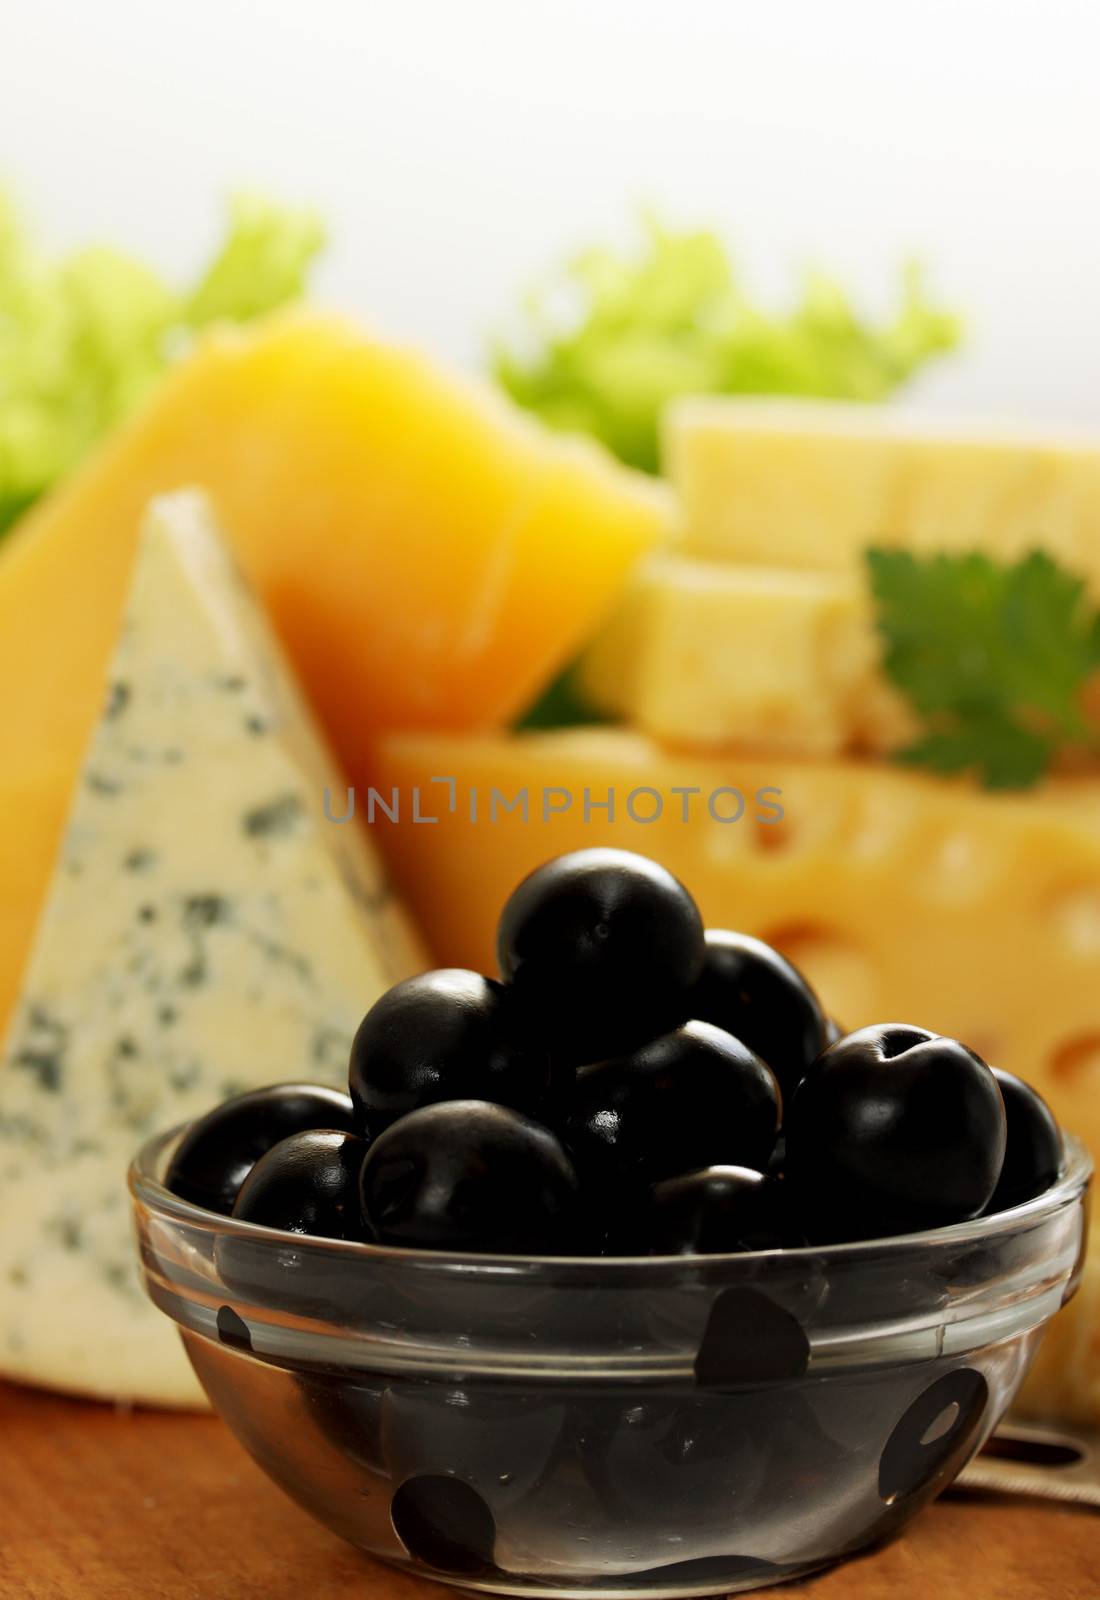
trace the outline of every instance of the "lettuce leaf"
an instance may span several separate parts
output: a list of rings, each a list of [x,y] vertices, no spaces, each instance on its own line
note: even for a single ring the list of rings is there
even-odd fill
[[[652,472],[658,471],[658,423],[666,402],[685,393],[756,393],[878,400],[891,394],[933,356],[956,348],[961,336],[957,317],[928,300],[919,268],[912,264],[904,271],[898,310],[881,326],[860,317],[840,285],[824,274],[809,275],[792,310],[772,313],[753,302],[740,283],[722,241],[712,231],[674,231],[647,214],[641,253],[632,258],[598,246],[569,261],[559,278],[533,290],[525,299],[519,341],[493,340],[489,355],[495,377],[515,400],[556,428],[594,434],[625,462]]]
[[[225,241],[193,287],[172,288],[146,265],[108,247],[86,247],[55,263],[41,259],[11,203],[0,197],[0,534],[142,400],[168,363],[200,328],[216,320],[246,321],[303,295],[312,262],[323,244],[322,228],[311,214],[288,210],[255,195],[241,195],[230,203]]]

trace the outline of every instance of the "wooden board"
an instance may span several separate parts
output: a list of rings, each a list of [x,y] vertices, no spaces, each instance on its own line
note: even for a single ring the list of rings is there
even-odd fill
[[[442,1600],[453,1592],[373,1562],[316,1525],[272,1487],[216,1419],[149,1413],[131,1414],[0,1385],[0,1595],[5,1600],[308,1600]],[[897,1543],[814,1579],[773,1592],[811,1600],[1096,1600],[1100,1593],[1100,1516],[1095,1511],[957,1494],[930,1508]]]

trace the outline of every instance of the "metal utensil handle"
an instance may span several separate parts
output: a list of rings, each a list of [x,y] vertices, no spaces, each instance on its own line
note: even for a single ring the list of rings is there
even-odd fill
[[[1010,1420],[1000,1425],[982,1451],[955,1479],[958,1487],[1088,1505],[1100,1509],[1100,1432],[1063,1424],[1048,1427]]]

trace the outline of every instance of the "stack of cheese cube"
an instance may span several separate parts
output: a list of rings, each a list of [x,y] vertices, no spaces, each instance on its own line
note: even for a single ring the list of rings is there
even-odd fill
[[[586,692],[623,725],[470,741],[410,736],[386,741],[381,776],[404,791],[448,773],[459,801],[435,828],[397,829],[382,842],[441,959],[474,966],[491,959],[492,911],[521,873],[557,851],[601,843],[647,851],[686,881],[712,925],[739,927],[779,945],[803,967],[843,1026],[903,1019],[954,1035],[1041,1089],[1063,1122],[1100,1152],[1100,778],[1053,778],[1027,793],[989,793],[967,778],[949,781],[898,767],[886,757],[915,731],[909,707],[883,677],[861,553],[875,543],[923,552],[978,549],[1008,560],[1039,546],[1085,577],[1100,597],[1100,442],[920,421],[890,410],[843,404],[701,398],[681,403],[668,420],[665,465],[682,502],[677,538],[644,563],[582,664]],[[1100,1336],[1086,1307],[1096,1303],[1100,1262],[1072,1318],[1056,1335],[1035,1402],[1100,1420]],[[492,791],[553,796],[537,818],[483,814]],[[712,815],[704,797],[724,789],[747,799],[740,825],[729,826],[730,798]],[[650,797],[630,815],[624,801],[639,786],[665,797],[661,815]],[[759,790],[779,791],[782,819],[752,803]],[[480,821],[470,817],[465,795],[481,797]],[[694,795],[689,815],[674,796]]]
[[[1100,587],[1100,438],[1072,440],[970,425],[952,427],[889,410],[848,404],[700,398],[673,409],[667,430],[666,465],[682,497],[684,525],[678,546],[647,564],[585,662],[585,684],[594,701],[663,741],[700,749],[740,748],[812,756],[888,751],[906,742],[915,729],[906,703],[883,679],[861,560],[868,545],[899,545],[917,552],[982,550],[1006,560],[1040,546]]]

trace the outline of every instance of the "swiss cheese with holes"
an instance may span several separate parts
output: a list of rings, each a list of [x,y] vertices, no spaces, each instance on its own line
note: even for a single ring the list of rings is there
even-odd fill
[[[775,943],[802,967],[846,1029],[882,1020],[912,1021],[963,1039],[994,1063],[1027,1078],[1047,1097],[1061,1122],[1100,1151],[1100,779],[1062,779],[1025,794],[996,794],[877,763],[738,756],[711,758],[669,753],[636,732],[588,728],[547,734],[471,739],[405,736],[382,747],[378,784],[388,803],[400,805],[396,825],[377,812],[374,833],[412,910],[419,915],[438,961],[493,971],[495,922],[500,906],[521,876],[558,852],[602,844],[643,851],[675,872],[696,896],[709,925],[735,927]],[[1100,1260],[1095,1257],[1081,1294],[1057,1330],[1030,1396],[1100,1423],[1100,1334],[1088,1309],[1100,1305]]]
[[[774,943],[801,966],[841,1023],[850,1028],[881,1020],[910,1020],[965,1040],[990,1060],[1040,1086],[1064,1124],[1100,1146],[1100,780],[1058,779],[1029,794],[994,794],[881,764],[735,756],[709,759],[665,752],[642,736],[620,729],[589,728],[507,737],[392,737],[382,745],[379,783],[389,803],[394,786],[403,808],[395,825],[377,812],[373,832],[441,962],[493,971],[495,917],[516,882],[538,864],[563,851],[606,843],[646,853],[670,868],[695,895],[709,925],[739,928]],[[419,789],[419,815],[439,818],[432,824],[413,821],[413,789]],[[526,791],[528,815],[512,803]]]

